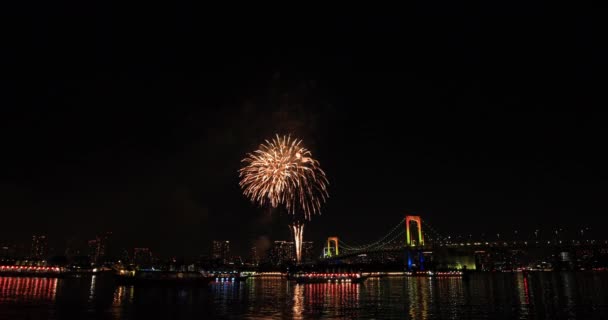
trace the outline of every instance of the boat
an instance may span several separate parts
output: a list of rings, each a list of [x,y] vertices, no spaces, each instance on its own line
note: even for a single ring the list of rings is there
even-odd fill
[[[235,272],[219,272],[221,273],[216,273],[210,274],[210,275],[214,281],[219,282],[234,282],[245,281],[245,280],[250,277],[241,273]]]
[[[289,278],[289,274],[288,273],[280,272],[255,272],[251,274],[250,273],[250,277],[255,278]]]
[[[118,284],[125,285],[133,285],[142,286],[146,285],[151,286],[201,286],[206,285],[215,279],[209,276],[206,276],[199,272],[189,271],[171,271],[149,270],[126,270],[122,269],[115,273],[115,278]]]
[[[461,271],[408,271],[404,273],[404,275],[410,277],[463,277],[463,272]]]
[[[42,266],[8,265],[2,265],[0,268],[0,276],[21,277],[47,277],[51,278],[58,277],[62,277],[68,274],[67,268],[52,266]]]
[[[401,271],[389,271],[385,272],[374,272],[364,273],[364,275],[366,275],[370,277],[371,278],[377,278],[396,277],[402,277],[408,274],[405,273],[407,272]]]
[[[300,272],[292,275],[290,279],[294,280],[298,283],[302,284],[311,283],[360,283],[364,282],[368,277],[360,273],[328,273],[306,272]]]

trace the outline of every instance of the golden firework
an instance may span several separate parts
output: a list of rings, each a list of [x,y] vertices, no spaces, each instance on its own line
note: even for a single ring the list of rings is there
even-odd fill
[[[262,206],[267,205],[275,207],[283,204],[289,213],[294,214],[301,212],[305,219],[310,219],[313,214],[320,214],[321,204],[325,202],[328,197],[327,189],[328,181],[324,172],[320,167],[318,161],[313,158],[311,152],[303,146],[301,140],[293,139],[289,136],[281,136],[277,135],[271,140],[265,140],[264,144],[260,145],[259,149],[249,154],[241,161],[246,165],[239,170],[240,184],[245,196]]]

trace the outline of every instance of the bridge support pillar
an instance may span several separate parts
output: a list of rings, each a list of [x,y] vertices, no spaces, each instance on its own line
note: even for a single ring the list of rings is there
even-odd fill
[[[333,237],[328,237],[327,242],[327,246],[326,255],[327,257],[331,257],[332,255],[332,249],[331,245],[333,241],[335,251],[333,251],[334,255],[339,255],[339,238],[335,236]]]
[[[406,215],[405,225],[406,227],[406,245],[407,247],[414,246],[423,246],[424,244],[424,237],[423,239],[421,220],[420,216],[416,216]],[[410,226],[411,221],[416,223],[417,235],[417,240],[413,241],[411,237]]]
[[[405,253],[406,263],[407,263],[406,267],[408,271],[417,270],[425,270],[425,262],[424,253],[422,249],[412,248],[406,248]]]

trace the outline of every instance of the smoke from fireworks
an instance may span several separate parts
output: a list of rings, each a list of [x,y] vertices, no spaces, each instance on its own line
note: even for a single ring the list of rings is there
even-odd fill
[[[242,160],[246,165],[239,170],[240,184],[245,196],[263,206],[268,204],[275,208],[283,204],[290,214],[302,213],[305,219],[310,219],[313,214],[320,214],[320,206],[328,197],[327,188],[328,182],[324,172],[320,167],[318,161],[312,158],[311,152],[302,146],[301,140],[293,139],[289,136],[281,136],[277,135],[270,141],[266,140],[264,144],[260,145],[259,149],[249,154]]]

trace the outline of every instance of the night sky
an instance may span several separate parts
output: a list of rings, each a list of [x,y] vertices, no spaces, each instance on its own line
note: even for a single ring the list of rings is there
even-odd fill
[[[1,13],[3,29],[11,31],[3,42],[0,129],[2,142],[0,186],[0,242],[27,242],[33,233],[48,233],[53,247],[60,251],[69,241],[81,243],[108,229],[125,248],[148,247],[162,255],[196,255],[207,252],[211,239],[233,240],[236,252],[244,254],[256,239],[288,239],[285,213],[251,205],[238,188],[239,160],[276,132],[302,138],[329,176],[330,200],[305,228],[305,239],[319,242],[333,234],[353,244],[377,239],[409,213],[418,214],[444,234],[510,234],[515,228],[522,233],[540,228],[549,233],[555,226],[574,231],[588,225],[602,237],[601,223],[608,208],[606,162],[606,115],[594,112],[599,86],[593,75],[605,65],[606,47],[600,45],[597,20],[574,13],[564,18],[552,16],[541,8],[414,6],[386,12],[369,10],[364,14],[321,15],[218,12],[182,3],[168,7],[141,7],[133,10],[103,5],[31,8],[25,11]]]

